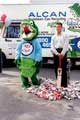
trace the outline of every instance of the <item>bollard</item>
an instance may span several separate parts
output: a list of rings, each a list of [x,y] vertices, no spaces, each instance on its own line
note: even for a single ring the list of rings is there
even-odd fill
[[[0,47],[0,74],[2,71],[2,52]]]
[[[71,63],[70,59],[67,59],[67,75],[68,83],[69,85],[70,76],[71,64]]]

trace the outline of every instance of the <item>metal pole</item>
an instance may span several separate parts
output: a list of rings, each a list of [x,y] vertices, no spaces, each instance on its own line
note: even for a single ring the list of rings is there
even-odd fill
[[[70,75],[71,67],[71,63],[70,59],[67,59],[67,73],[68,85],[70,82]]]
[[[0,74],[2,71],[2,52],[0,47]]]

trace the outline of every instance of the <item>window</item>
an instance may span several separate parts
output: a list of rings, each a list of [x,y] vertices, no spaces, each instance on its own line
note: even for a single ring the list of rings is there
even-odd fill
[[[20,24],[13,23],[5,29],[3,37],[4,36],[6,38],[19,38],[20,36]]]

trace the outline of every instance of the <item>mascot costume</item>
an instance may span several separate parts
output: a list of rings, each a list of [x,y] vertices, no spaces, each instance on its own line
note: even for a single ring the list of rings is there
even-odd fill
[[[15,59],[16,65],[20,70],[21,76],[22,86],[23,88],[27,88],[31,86],[32,85],[40,85],[40,81],[38,80],[37,76],[40,70],[42,63],[42,55],[41,46],[39,42],[36,38],[38,34],[38,29],[34,21],[30,20],[23,20],[21,23],[20,30],[21,40],[22,38],[21,43],[20,41],[16,48],[16,55]]]

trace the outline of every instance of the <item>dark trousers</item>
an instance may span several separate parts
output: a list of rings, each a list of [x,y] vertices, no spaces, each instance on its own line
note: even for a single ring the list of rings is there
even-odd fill
[[[62,74],[61,86],[63,87],[67,87],[67,56],[66,53],[61,62]],[[54,68],[56,76],[56,80],[57,78],[57,72],[59,65],[59,57],[56,55],[54,55]]]

